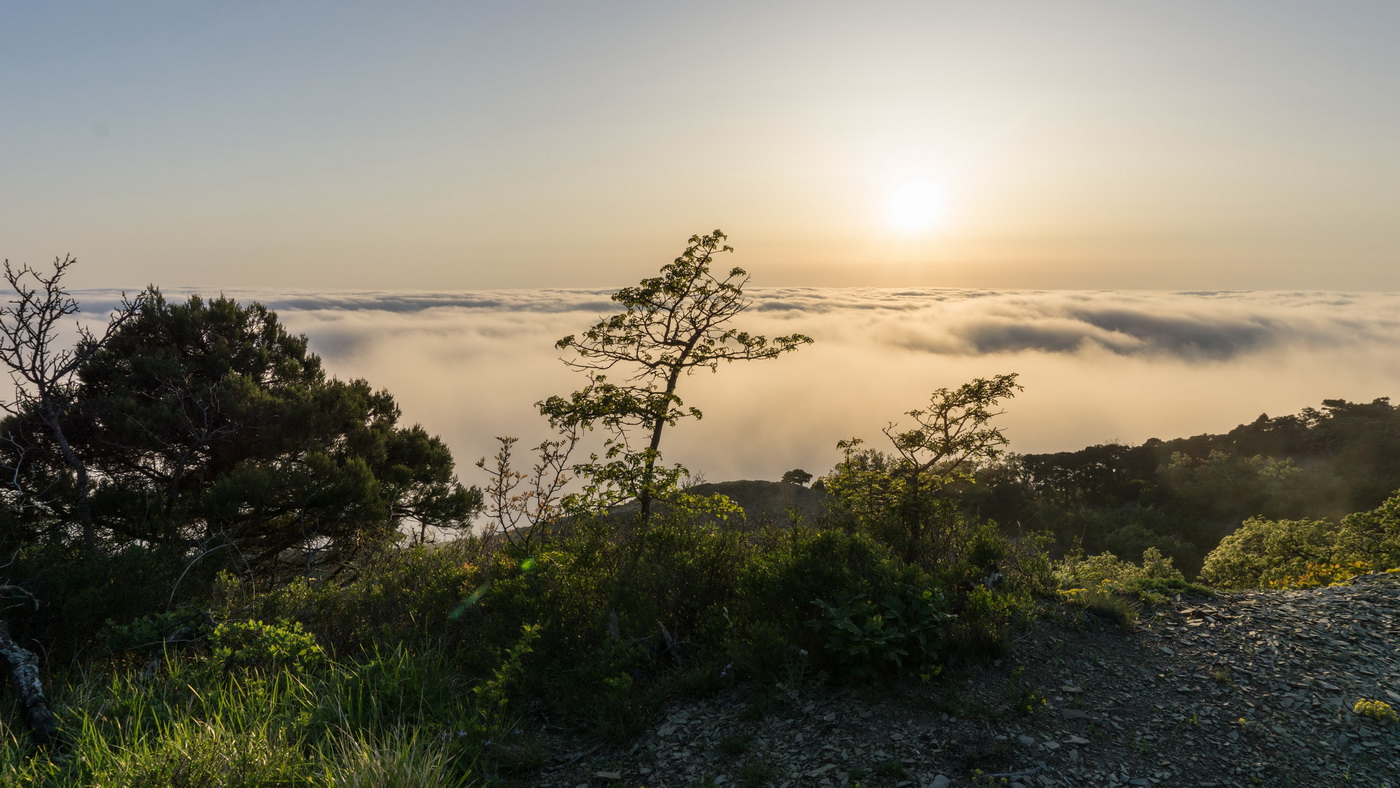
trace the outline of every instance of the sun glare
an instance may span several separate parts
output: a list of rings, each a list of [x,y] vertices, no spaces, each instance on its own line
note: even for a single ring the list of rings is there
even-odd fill
[[[902,184],[892,192],[888,200],[886,218],[892,228],[905,233],[919,233],[934,229],[941,224],[945,216],[946,207],[943,191],[935,184],[929,181],[915,181]]]

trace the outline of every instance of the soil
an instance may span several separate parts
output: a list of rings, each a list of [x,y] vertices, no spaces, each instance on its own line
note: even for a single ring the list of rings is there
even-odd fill
[[[567,740],[535,778],[538,786],[900,786],[943,788],[974,785],[1036,786],[1400,786],[1400,723],[1369,719],[1352,710],[1359,699],[1378,700],[1400,710],[1400,574],[1373,574],[1339,586],[1301,591],[1256,591],[1178,598],[1147,612],[1129,629],[1068,608],[1040,619],[1019,635],[1005,659],[951,676],[817,689],[797,675],[790,684],[804,689],[738,687],[708,699],[672,703],[635,743],[615,751]]]

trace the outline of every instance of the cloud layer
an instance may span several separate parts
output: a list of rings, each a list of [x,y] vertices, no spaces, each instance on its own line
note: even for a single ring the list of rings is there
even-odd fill
[[[1015,451],[1068,450],[1108,440],[1132,441],[1227,430],[1262,413],[1290,413],[1328,398],[1368,400],[1400,392],[1400,295],[1314,292],[1142,292],[901,290],[788,288],[753,290],[753,307],[736,321],[742,328],[771,335],[802,332],[817,343],[777,361],[734,365],[684,381],[679,394],[705,412],[704,421],[676,426],[662,447],[669,457],[711,478],[776,478],[792,467],[823,473],[836,461],[835,441],[845,437],[879,438],[879,427],[926,402],[931,390],[998,373],[1019,372],[1027,390],[1007,405],[1003,419]],[[606,290],[504,290],[466,293],[396,292],[229,292],[229,296],[266,303],[342,377],[362,377],[395,393],[408,418],[443,436],[453,446],[465,481],[478,482],[471,461],[493,452],[493,435],[514,435],[531,444],[548,436],[532,403],[579,386],[581,379],[558,362],[552,343],[615,310]],[[110,292],[77,293],[90,315],[99,315],[116,300]],[[188,292],[166,290],[168,299]]]

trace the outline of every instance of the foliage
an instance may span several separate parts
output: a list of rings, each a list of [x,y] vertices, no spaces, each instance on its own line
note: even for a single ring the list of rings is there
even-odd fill
[[[1207,556],[1201,577],[1210,584],[1225,588],[1255,587],[1288,577],[1297,577],[1306,574],[1310,565],[1331,563],[1335,526],[1323,520],[1265,520],[1261,518],[1250,518],[1228,536]]]
[[[142,616],[125,624],[118,624],[110,619],[98,635],[98,639],[117,653],[156,647],[166,647],[199,640],[208,636],[214,624],[203,611],[182,609]]]
[[[1141,563],[1137,566],[1110,553],[1103,553],[1092,556],[1084,556],[1081,552],[1075,551],[1064,557],[1055,568],[1055,576],[1060,588],[1088,587],[1110,584],[1120,587],[1126,587],[1140,580],[1185,581],[1182,573],[1174,567],[1172,561],[1155,548],[1149,548],[1143,552]]]
[[[245,307],[227,298],[170,303],[153,290],[101,346],[81,359],[64,420],[68,441],[92,473],[91,514],[113,546],[136,543],[195,561],[274,572],[288,550],[302,550],[302,568],[398,538],[400,527],[449,528],[464,526],[479,504],[480,492],[463,488],[456,480],[446,445],[420,428],[398,426],[399,411],[390,395],[358,380],[347,383],[327,377],[303,338],[288,334],[274,314],[256,303]],[[25,426],[42,415],[32,408],[11,418],[10,429],[35,440],[6,446],[5,462],[38,472],[60,466],[44,457],[62,449]],[[61,538],[62,508],[25,510],[15,515],[29,531]]]
[[[1225,433],[1167,440],[1151,439],[1140,445],[1103,444],[1076,451],[1012,456],[978,474],[979,485],[956,488],[959,504],[972,515],[1055,533],[1062,551],[1077,541],[1091,552],[1110,551],[1122,557],[1134,557],[1149,546],[1159,547],[1189,576],[1199,571],[1208,552],[1249,517],[1282,521],[1338,520],[1349,513],[1373,509],[1387,497],[1400,475],[1400,409],[1384,397],[1365,404],[1332,399],[1298,414],[1259,418]]]
[[[402,646],[421,648],[436,644],[453,646],[471,636],[465,621],[451,618],[465,596],[480,586],[483,576],[484,546],[476,540],[461,540],[432,549],[422,545],[379,552],[362,562],[353,578],[328,579],[300,577],[269,591],[257,594],[253,586],[226,572],[218,581],[213,602],[215,613],[224,617],[296,620],[314,635],[319,643],[337,658]]]
[[[1054,573],[1062,602],[1078,607],[1126,627],[1136,622],[1143,604],[1160,604],[1168,601],[1167,593],[1210,593],[1208,588],[1186,582],[1184,575],[1173,565],[1173,561],[1155,548],[1149,548],[1143,552],[1140,564],[1125,561],[1110,553],[1086,556],[1079,550],[1072,551],[1057,563]]]
[[[1009,649],[1011,635],[1016,626],[1028,620],[1034,609],[1033,599],[1028,592],[1012,590],[1000,591],[980,585],[970,590],[961,600],[961,608],[957,609],[950,635],[950,652],[974,661],[1004,655]]]
[[[945,635],[944,626],[949,617],[944,609],[942,596],[933,590],[905,584],[876,603],[866,594],[847,594],[834,603],[819,599],[813,601],[825,614],[824,618],[807,623],[823,637],[824,650],[833,660],[856,676],[869,678],[889,669],[921,666],[935,661]]]
[[[1274,521],[1252,517],[1208,555],[1201,577],[1221,587],[1304,587],[1333,583],[1357,574],[1400,567],[1400,492],[1372,510],[1350,514],[1337,523],[1322,520]]]
[[[2,272],[15,297],[0,312],[0,362],[9,371],[14,385],[12,399],[0,400],[0,408],[9,416],[0,423],[5,450],[1,466],[8,481],[4,494],[10,511],[25,514],[48,514],[37,518],[49,530],[64,531],[64,524],[77,523],[85,552],[94,553],[97,547],[97,527],[90,509],[92,478],[87,460],[71,442],[67,421],[75,399],[75,375],[144,304],[150,294],[144,292],[133,301],[124,297],[110,317],[101,337],[80,326],[77,346],[65,349],[57,346],[59,322],[80,310],[61,282],[76,260],[69,256],[55,259],[52,273],[46,274],[25,264],[17,270],[5,259]],[[24,517],[29,528],[36,528],[36,518]],[[39,446],[50,447],[46,457],[40,454]]]
[[[312,635],[306,632],[299,622],[280,621],[270,624],[258,620],[250,621],[227,621],[217,625],[210,634],[211,659],[227,670],[252,669],[297,673],[320,666],[325,662],[325,654]]]
[[[1310,563],[1305,566],[1303,572],[1297,575],[1285,575],[1267,581],[1267,587],[1277,589],[1302,589],[1343,584],[1356,576],[1369,573],[1375,570],[1375,565],[1364,561],[1355,561],[1348,563]]]
[[[822,615],[814,600],[858,597],[881,598],[896,591],[902,582],[918,585],[924,578],[917,570],[904,568],[889,550],[866,535],[833,529],[802,529],[752,555],[741,568],[736,596],[729,606],[729,617],[735,636],[746,640],[749,633],[774,628],[785,641],[818,653],[822,641],[813,635],[807,625]],[[740,665],[764,673],[771,665]]]
[[[555,395],[538,404],[541,412],[558,429],[566,433],[601,425],[608,434],[601,463],[597,457],[580,469],[590,481],[588,497],[594,508],[633,498],[639,502],[642,519],[650,518],[652,502],[671,491],[684,469],[658,466],[663,430],[685,417],[700,418],[700,410],[685,405],[676,392],[681,377],[702,369],[716,370],[721,362],[775,358],[812,340],[798,333],[772,340],[731,327],[729,323],[749,305],[742,292],[750,275],[737,266],[721,278],[710,270],[714,255],[732,251],[719,229],[705,236],[692,236],[685,251],[657,275],[611,296],[624,310],[604,319],[580,335],[565,336],[555,345],[576,354],[565,362],[573,369],[587,373],[588,385],[566,398]],[[606,374],[616,369],[622,373],[619,381],[609,380]]]
[[[194,584],[176,585],[182,568],[158,553],[140,546],[131,546],[109,553],[88,554],[80,544],[40,544],[30,544],[13,553],[6,571],[24,579],[25,589],[33,595],[29,604],[15,606],[5,612],[17,632],[42,644],[54,661],[85,650],[109,622],[124,624],[147,615],[159,615],[155,611],[193,609],[200,601],[189,594]]]
[[[1176,495],[1195,502],[1195,507],[1205,516],[1215,519],[1231,519],[1235,512],[1263,513],[1267,511],[1284,511],[1297,506],[1293,496],[1302,470],[1292,458],[1272,458],[1259,455],[1243,456],[1212,448],[1205,458],[1197,458],[1183,452],[1174,452],[1160,474],[1161,482]]]
[[[970,482],[976,470],[997,458],[1008,441],[1000,429],[989,426],[990,420],[1001,412],[993,408],[1020,390],[1015,373],[971,381],[953,390],[941,388],[931,393],[929,407],[906,412],[914,424],[907,429],[892,423],[883,429],[895,452],[891,456],[875,450],[861,450],[859,437],[837,443],[844,453],[843,460],[825,481],[825,487],[848,513],[866,523],[883,522],[897,524],[903,544],[899,545],[905,561],[934,561],[951,547],[947,537],[950,522],[958,516],[945,489],[958,482]]]
[[[535,448],[538,458],[528,475],[514,469],[511,459],[513,448],[518,439],[513,437],[496,437],[500,447],[489,468],[484,457],[475,464],[487,472],[489,480],[485,490],[485,512],[491,533],[502,535],[514,548],[529,552],[535,543],[542,543],[548,526],[565,516],[564,490],[574,479],[569,472],[571,456],[579,437],[576,429],[568,429],[565,439],[544,441]]]
[[[783,483],[795,484],[799,486],[805,486],[813,479],[812,474],[801,469],[793,469],[784,473],[780,480]]]
[[[1387,570],[1400,567],[1400,490],[1396,492],[1372,510],[1349,514],[1341,520],[1336,535],[1336,548],[1332,560],[1339,562],[1349,559],[1373,564],[1374,568]]]
[[[478,729],[487,740],[498,737],[508,732],[515,722],[511,714],[509,700],[513,689],[522,682],[524,657],[531,652],[540,632],[539,625],[526,624],[522,627],[519,639],[507,651],[503,661],[490,678],[480,683],[472,689],[473,703],[479,716]]]

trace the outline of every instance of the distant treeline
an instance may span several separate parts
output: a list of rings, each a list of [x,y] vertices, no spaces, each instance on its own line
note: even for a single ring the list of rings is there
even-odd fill
[[[1206,434],[1170,440],[1151,439],[1140,445],[1102,444],[1077,451],[1013,456],[980,472],[977,483],[961,489],[960,496],[968,512],[1014,528],[1053,532],[1062,550],[1079,546],[1088,553],[1110,551],[1124,558],[1138,558],[1147,547],[1158,547],[1188,573],[1198,571],[1206,554],[1248,517],[1337,519],[1348,513],[1373,509],[1400,486],[1400,410],[1383,397],[1367,404],[1325,399],[1320,409],[1307,408],[1298,414],[1271,418],[1266,414],[1225,434]]]

